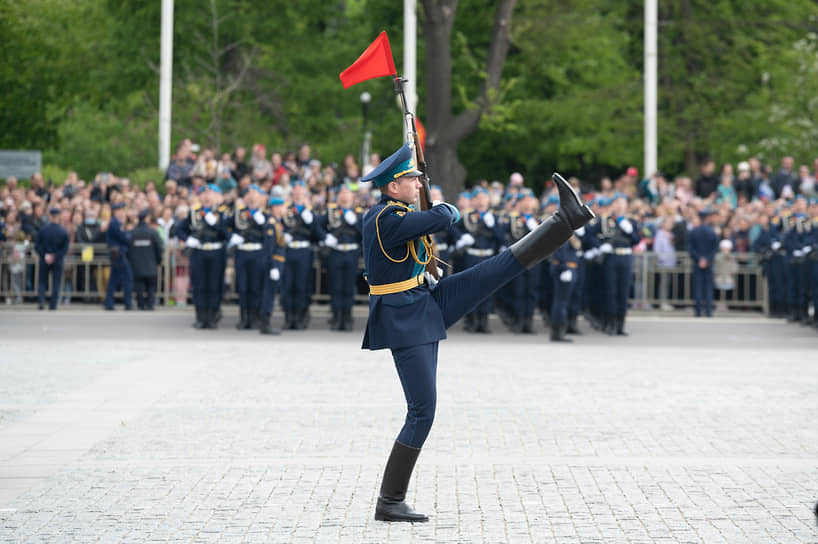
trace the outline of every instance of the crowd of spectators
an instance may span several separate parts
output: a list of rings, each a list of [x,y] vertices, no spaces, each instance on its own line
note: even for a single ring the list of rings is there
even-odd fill
[[[287,195],[296,181],[303,181],[309,189],[313,209],[319,213],[333,197],[333,189],[343,184],[353,189],[356,206],[366,209],[380,198],[377,189],[359,178],[379,163],[378,155],[373,154],[366,165],[360,166],[354,154],[348,154],[341,163],[323,163],[311,154],[310,145],[302,145],[297,151],[269,153],[263,144],[254,144],[249,154],[242,146],[229,153],[207,148],[201,150],[188,139],[177,146],[164,180],[149,181],[140,187],[124,177],[101,171],[90,181],[81,180],[75,172],[70,172],[64,180],[46,180],[37,172],[24,187],[16,178],[8,178],[0,189],[0,219],[4,224],[7,243],[31,244],[39,228],[47,221],[49,208],[60,208],[59,221],[69,233],[72,243],[103,243],[113,204],[123,202],[128,210],[126,228],[136,225],[138,212],[150,210],[150,224],[156,228],[165,242],[178,243],[174,238],[174,224],[188,213],[199,187],[209,183],[219,184],[228,205],[237,200],[249,185],[257,184],[267,191],[278,185]],[[817,157],[811,167],[802,164],[796,171],[792,157],[784,157],[777,171],[753,157],[734,166],[724,163],[717,174],[714,160],[706,161],[697,179],[681,176],[671,179],[659,173],[642,178],[633,166],[619,177],[583,181],[572,177],[571,182],[594,206],[620,193],[629,197],[629,213],[641,226],[642,239],[635,252],[654,250],[655,240],[658,259],[670,260],[669,251],[686,251],[686,234],[700,213],[706,210],[717,217],[713,224],[720,239],[729,241],[729,252],[748,252],[759,233],[797,197],[804,197],[818,208]],[[487,188],[494,211],[511,210],[515,201],[513,196],[526,186],[522,175],[514,172],[506,182],[479,180],[475,184]],[[444,196],[462,208],[469,207],[469,193]],[[544,211],[548,212],[549,198],[553,203],[553,188],[548,182],[541,196]]]

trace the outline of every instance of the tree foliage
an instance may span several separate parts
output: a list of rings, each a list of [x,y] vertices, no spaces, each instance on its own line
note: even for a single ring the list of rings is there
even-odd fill
[[[539,186],[555,169],[593,179],[642,163],[642,66],[643,2],[518,0],[510,21],[510,45],[497,85],[486,88],[494,12],[499,2],[491,0],[446,0],[454,9],[449,40],[451,72],[448,112],[436,111],[440,82],[424,72],[424,57],[440,53],[419,30],[419,118],[435,130],[446,130],[448,121],[480,109],[479,127],[461,141],[448,141],[465,170],[467,185],[479,179],[505,179],[514,169],[523,172],[531,185]],[[387,154],[401,143],[401,119],[391,85],[384,78],[343,91],[337,76],[382,29],[389,33],[398,70],[402,70],[402,3],[388,0],[270,0],[175,0],[173,142],[192,135],[199,143],[227,150],[256,142],[284,151],[307,141],[324,161],[340,161],[347,152],[357,156],[364,130],[359,93],[372,93],[367,126],[374,131],[374,151]],[[5,55],[0,71],[0,149],[43,149],[45,163],[89,176],[102,169],[125,173],[156,166],[160,2],[153,0],[0,0],[0,47]],[[668,173],[692,172],[706,155],[720,162],[740,160],[754,154],[772,163],[788,152],[800,162],[811,160],[818,131],[818,7],[812,0],[664,0],[659,3],[659,167]],[[419,24],[428,24],[427,13],[421,9]]]

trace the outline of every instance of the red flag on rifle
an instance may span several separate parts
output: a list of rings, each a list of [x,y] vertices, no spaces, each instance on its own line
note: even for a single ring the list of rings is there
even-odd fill
[[[340,79],[344,87],[347,88],[360,82],[379,77],[391,75],[396,75],[396,71],[390,45],[385,31],[383,31],[375,40],[361,55],[355,62],[340,74]]]

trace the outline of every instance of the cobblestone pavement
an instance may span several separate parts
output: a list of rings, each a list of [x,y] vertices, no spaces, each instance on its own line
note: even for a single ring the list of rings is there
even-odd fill
[[[381,470],[404,416],[402,395],[389,353],[360,351],[362,317],[356,333],[330,333],[321,314],[313,317],[314,329],[271,339],[233,329],[236,316],[228,315],[219,331],[192,331],[187,312],[113,313],[72,309],[58,312],[0,311],[0,542],[422,542],[553,543],[590,542],[818,542],[818,532],[811,509],[818,497],[818,335],[812,330],[758,318],[695,319],[638,317],[631,320],[629,338],[608,338],[589,331],[572,345],[552,345],[544,335],[516,336],[501,332],[476,337],[456,330],[440,345],[438,416],[411,483],[409,501],[432,518],[428,524],[384,524],[372,520]]]

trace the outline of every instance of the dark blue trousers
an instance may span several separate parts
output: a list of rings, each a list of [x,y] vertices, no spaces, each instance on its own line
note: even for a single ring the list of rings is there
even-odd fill
[[[692,292],[695,302],[695,316],[701,316],[703,312],[708,317],[712,316],[713,298],[713,267],[699,268],[698,263],[694,263],[692,277]]]
[[[120,287],[123,291],[124,304],[125,308],[130,309],[132,305],[133,276],[129,261],[124,256],[120,256],[117,262],[113,262],[111,266],[111,272],[106,291],[106,296],[104,300],[104,308],[114,308],[114,294]]]
[[[226,254],[224,248],[215,250],[194,249],[190,259],[190,272],[194,306],[206,310],[219,310],[221,302],[226,262]]]
[[[572,273],[572,279],[568,282],[564,282],[560,280],[560,273],[556,267],[552,267],[551,273],[553,284],[553,297],[551,309],[551,322],[556,325],[566,322],[568,313],[569,303],[573,295],[577,281],[576,269],[571,269]]]
[[[236,286],[239,298],[239,304],[241,309],[256,311],[260,306],[262,302],[262,294],[264,283],[265,263],[265,259],[263,250],[244,251],[239,249],[235,256]]]
[[[513,313],[517,316],[533,316],[537,307],[539,295],[540,278],[542,274],[540,270],[540,264],[530,269],[525,271],[513,279],[510,284],[511,288],[512,303]]]
[[[464,271],[468,270],[493,258],[494,257],[484,257],[465,254],[463,259]],[[487,314],[492,312],[494,306],[492,297],[487,297],[478,304],[473,311],[480,313],[485,313]]]
[[[265,317],[271,315],[273,311],[275,302],[275,298],[279,291],[281,280],[271,280],[269,274],[271,273],[265,268],[264,276],[263,278],[264,282],[260,310],[260,314]]]
[[[789,293],[788,302],[792,305],[804,305],[807,301],[807,286],[809,277],[808,270],[809,263],[804,262],[790,263],[789,268]]]
[[[621,255],[611,254],[606,257],[604,265],[604,274],[605,288],[607,300],[606,311],[609,315],[623,317],[626,315],[628,297],[632,280],[632,263],[633,259],[632,255]]]
[[[436,396],[436,374],[438,351],[438,341],[404,348],[392,348],[393,359],[402,385],[407,404],[407,413],[404,424],[397,438],[402,444],[416,448],[421,448],[429,434],[435,414]],[[443,278],[432,291],[432,296],[440,308],[447,329],[509,281],[523,272],[523,268],[508,250],[459,273]]]
[[[63,275],[63,260],[57,260],[49,266],[45,261],[42,257],[39,262],[38,281],[38,290],[39,304],[45,305],[45,295],[48,283],[49,274],[51,274],[52,282],[52,286],[49,301],[49,308],[56,309],[59,297]]]
[[[356,287],[356,280],[358,272],[359,256],[359,251],[339,251],[333,250],[330,254],[327,261],[330,301],[333,310],[345,310],[353,306]]]
[[[282,307],[285,312],[290,312],[309,307],[313,288],[313,248],[287,248],[286,261],[282,276],[282,283],[280,297]]]
[[[569,316],[576,316],[581,313],[583,301],[583,290],[585,282],[585,264],[583,259],[580,259],[577,267],[574,271],[574,284],[568,304],[568,310],[567,312]]]

